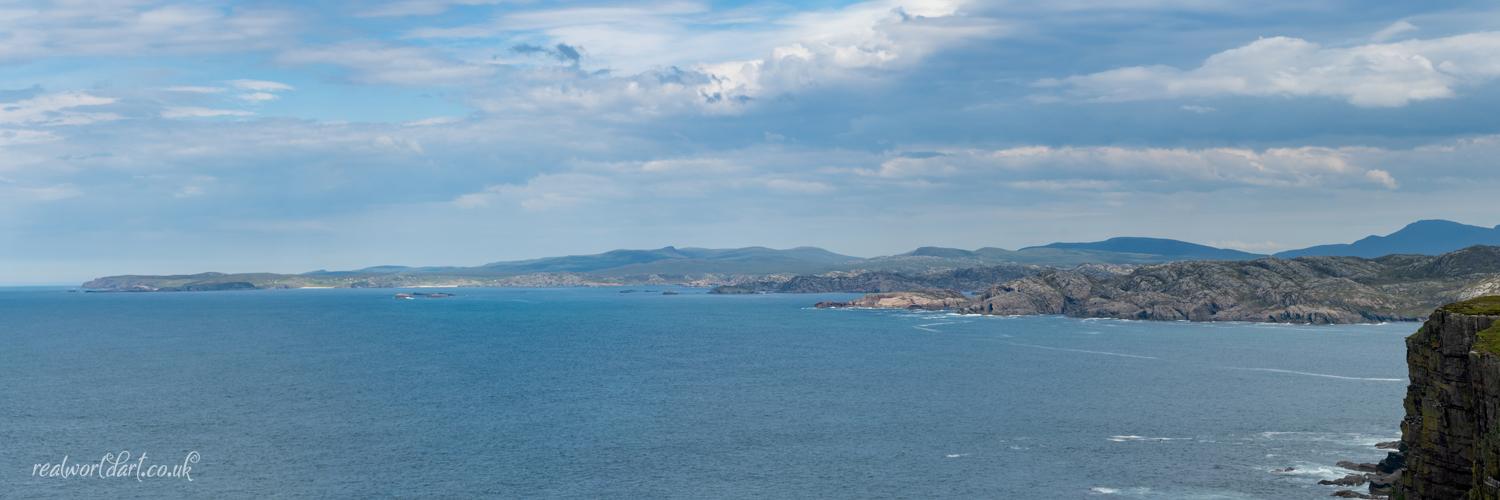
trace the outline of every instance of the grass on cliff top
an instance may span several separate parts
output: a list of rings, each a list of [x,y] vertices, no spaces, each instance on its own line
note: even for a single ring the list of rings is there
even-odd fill
[[[1498,321],[1490,327],[1477,333],[1476,337],[1476,341],[1471,350],[1478,352],[1491,354],[1500,355],[1500,321]]]
[[[1453,313],[1472,315],[1500,315],[1500,296],[1485,296],[1463,301],[1451,303],[1440,308]]]

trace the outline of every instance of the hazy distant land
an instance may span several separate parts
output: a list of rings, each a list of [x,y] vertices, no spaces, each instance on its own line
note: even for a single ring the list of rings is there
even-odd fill
[[[951,297],[935,302],[917,297],[874,297],[844,305],[856,307],[909,307],[997,315],[1060,314],[1081,317],[1163,320],[1341,323],[1420,320],[1441,304],[1500,291],[1500,246],[1475,245],[1434,256],[1411,252],[1371,258],[1282,252],[1275,257],[1156,238],[1116,238],[1094,243],[1060,243],[1011,251],[997,248],[969,250],[928,247],[897,255],[862,259],[811,247],[778,250],[762,247],[731,249],[673,248],[610,251],[602,254],[498,262],[472,267],[423,267],[384,266],[342,272],[318,271],[294,275],[263,273],[103,277],[82,285],[91,291],[144,292],[317,288],[658,286],[717,287],[713,293],[884,293],[926,289],[985,292],[971,299]],[[1373,236],[1348,245],[1325,245],[1305,250],[1312,254],[1327,251],[1367,252],[1371,249],[1430,250],[1479,241],[1500,240],[1500,231],[1444,221],[1420,221],[1386,237]]]
[[[1102,276],[1125,273],[1133,266],[1202,260],[1252,260],[1266,256],[1169,239],[1124,237],[1089,243],[1059,243],[1013,250],[989,247],[971,250],[925,246],[906,253],[865,259],[807,246],[784,250],[756,247],[732,249],[669,248],[651,250],[618,250],[598,254],[497,262],[471,267],[426,267],[380,266],[348,271],[315,271],[299,274],[249,273],[227,274],[215,272],[177,275],[125,275],[100,278],[83,284],[83,288],[106,291],[189,291],[331,287],[496,286],[525,287],[685,285],[690,286],[752,285],[771,292],[826,291],[880,292],[919,287],[982,289],[999,282],[985,280],[1027,277],[1049,269],[1069,270],[1088,265],[1082,272]],[[1437,220],[1417,221],[1390,235],[1368,237],[1351,244],[1325,245],[1277,253],[1278,257],[1341,255],[1368,257],[1392,254],[1439,254],[1478,244],[1500,246],[1500,230]]]

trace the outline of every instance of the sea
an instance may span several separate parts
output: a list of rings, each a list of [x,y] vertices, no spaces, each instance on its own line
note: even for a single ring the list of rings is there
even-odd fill
[[[814,309],[815,302],[856,298],[858,294],[714,295],[692,288],[557,288],[314,289],[161,293],[77,293],[61,287],[0,288],[0,498],[315,498],[932,499],[1324,499],[1339,488],[1315,483],[1344,476],[1336,461],[1375,462],[1386,455],[1373,444],[1399,439],[1406,379],[1403,338],[1420,327],[1415,323],[1331,326],[1095,320],[1056,316],[998,317],[898,310]],[[445,292],[454,297],[393,299],[397,292]]]

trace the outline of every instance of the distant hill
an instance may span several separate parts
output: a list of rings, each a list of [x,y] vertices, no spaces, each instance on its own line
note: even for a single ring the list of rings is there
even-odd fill
[[[676,248],[668,245],[660,249],[650,250],[616,250],[600,254],[545,258],[520,261],[497,262],[471,268],[464,268],[457,270],[471,273],[476,272],[508,273],[513,274],[543,272],[587,272],[666,261],[712,261],[778,263],[783,267],[790,264],[797,268],[796,263],[813,263],[826,264],[862,260],[858,257],[836,254],[820,248],[810,247],[801,247],[785,250],[779,250],[763,247],[749,247],[733,249]],[[665,266],[658,266],[662,272],[670,270]],[[778,266],[747,266],[754,268]],[[697,266],[689,267],[705,267],[699,262]]]
[[[381,274],[409,273],[420,272],[434,272],[451,270],[457,268],[449,266],[415,268],[404,266],[386,265],[388,266],[375,266],[353,271],[333,271],[319,270],[300,274],[303,276],[342,276],[354,274],[376,273]]]
[[[906,253],[867,259],[839,254],[815,247],[800,247],[783,250],[760,247],[721,249],[664,247],[650,250],[617,250],[596,254],[495,262],[473,267],[429,267],[377,266],[348,271],[313,271],[300,275],[311,278],[329,278],[373,274],[391,274],[433,276],[459,276],[488,279],[539,273],[585,273],[602,277],[620,277],[642,275],[696,275],[711,274],[734,275],[805,274],[860,270],[918,273],[936,269],[951,269],[1011,264],[1071,267],[1086,263],[1142,265],[1192,259],[1241,260],[1259,256],[1177,241],[1140,238],[1115,238],[1109,242],[1125,242],[1112,247],[1152,251],[1157,253],[1070,247],[1108,244],[1075,244],[1061,243],[1015,251],[992,247],[971,250],[937,247],[921,247]],[[1142,240],[1153,244],[1139,244]]]
[[[1023,248],[1018,252],[1024,252],[1036,249],[1066,249],[1154,255],[1172,258],[1166,260],[1253,260],[1266,255],[1218,248],[1171,239],[1132,237],[1116,237],[1104,241],[1087,243],[1054,243],[1047,245]]]
[[[1476,245],[1500,245],[1500,225],[1493,228],[1468,225],[1445,220],[1423,220],[1409,224],[1402,229],[1385,236],[1370,236],[1349,244],[1322,245],[1276,253],[1276,257],[1289,258],[1305,255],[1310,256],[1350,256],[1370,258],[1394,254],[1438,255]]]
[[[1068,267],[1089,263],[1146,265],[1161,263],[1184,259],[1176,256],[1083,249],[1032,247],[1016,251],[992,247],[985,247],[973,251],[940,247],[921,247],[913,251],[886,257],[878,257],[862,261],[864,270],[876,268],[874,264],[921,260],[936,267],[970,267],[975,265],[1020,264],[1060,266]]]

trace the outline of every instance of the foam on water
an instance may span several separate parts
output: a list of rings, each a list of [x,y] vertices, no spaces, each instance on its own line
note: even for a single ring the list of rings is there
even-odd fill
[[[1117,356],[1146,359],[1160,359],[1155,357],[1127,354],[1108,352],[1086,350],[1074,349],[1051,347],[1027,344],[1013,343],[1009,343],[1012,345],[1035,348],[1086,353]]]
[[[1393,378],[1374,378],[1352,377],[1327,374],[1312,373],[1287,370],[1264,368],[1254,368],[1226,367],[1226,369],[1252,371],[1259,371],[1283,373],[1330,378],[1348,380],[1378,381],[1397,382],[1405,381],[1405,379]]]
[[[935,323],[919,325],[914,326],[914,328],[920,329],[933,332],[939,331],[925,327],[946,325],[959,324],[958,322],[941,322],[939,323]]]
[[[1160,442],[1178,440],[1194,440],[1194,438],[1182,438],[1160,437],[1148,437],[1132,435],[1126,436],[1112,436],[1107,440],[1116,442],[1139,441],[1149,441]]]

